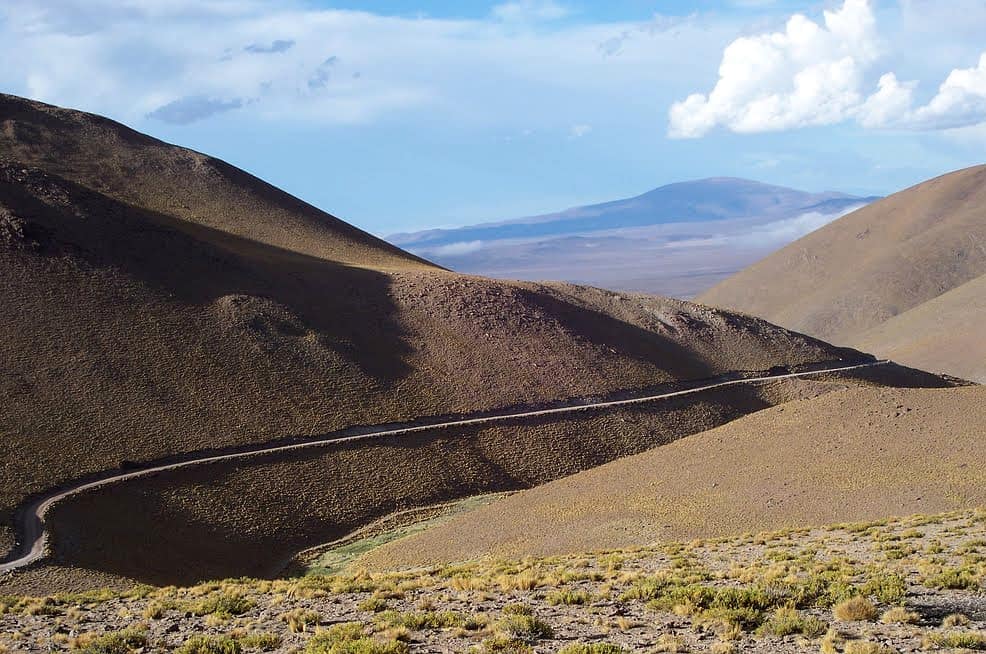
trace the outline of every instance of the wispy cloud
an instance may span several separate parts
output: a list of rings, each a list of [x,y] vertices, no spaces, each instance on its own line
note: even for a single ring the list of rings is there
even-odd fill
[[[282,53],[287,51],[296,44],[294,40],[283,40],[279,39],[273,41],[270,45],[266,45],[254,43],[245,47],[244,51],[254,54],[261,54]]]
[[[244,100],[237,98],[227,100],[215,99],[204,96],[187,96],[160,106],[147,114],[148,118],[156,119],[170,124],[183,125],[202,120],[217,114],[240,108],[244,105]]]
[[[475,241],[457,242],[417,251],[420,254],[424,256],[434,256],[438,257],[445,256],[460,256],[475,253],[483,248],[483,243],[480,239]]]
[[[570,137],[575,138],[580,138],[588,134],[592,131],[592,126],[587,124],[576,124],[571,127],[569,131]]]
[[[494,6],[491,11],[492,16],[499,20],[511,22],[527,22],[556,20],[569,14],[568,9],[552,0],[515,0],[503,3]]]
[[[335,56],[330,56],[317,66],[315,70],[307,81],[308,88],[314,90],[325,88],[329,81],[332,68],[333,68],[339,59]]]
[[[556,20],[569,14],[564,5],[551,1],[501,2],[485,18],[468,20],[389,16],[358,11],[319,9],[300,2],[269,3],[258,0],[127,0],[5,0],[0,6],[0,88],[58,104],[79,107],[136,123],[146,117],[187,125],[193,118],[229,109],[238,97],[240,116],[254,120],[284,120],[332,124],[367,123],[387,117],[411,117],[448,124],[500,125],[511,131],[529,127],[543,133],[566,133],[571,126],[613,109],[607,100],[628,88],[638,88],[641,105],[660,106],[669,83],[680,88],[702,65],[690,60],[672,68],[645,64],[670,59],[687,41],[689,50],[707,50],[738,27],[728,22],[687,26],[680,35],[646,33],[651,23],[592,23]],[[627,30],[637,36],[619,59],[604,56],[597,44]]]

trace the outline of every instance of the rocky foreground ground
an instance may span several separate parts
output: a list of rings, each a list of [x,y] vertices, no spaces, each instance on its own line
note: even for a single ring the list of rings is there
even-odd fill
[[[400,573],[312,576],[272,581],[242,579],[208,583],[186,588],[149,587],[44,597],[0,596],[0,653],[70,651],[86,654],[125,654],[175,651],[184,654],[234,654],[240,652],[303,652],[307,654],[378,654],[409,652],[553,652],[606,654],[624,651],[669,652],[812,652],[858,654],[888,654],[893,652],[986,650],[986,510],[681,543],[571,557],[515,561],[486,561]]]

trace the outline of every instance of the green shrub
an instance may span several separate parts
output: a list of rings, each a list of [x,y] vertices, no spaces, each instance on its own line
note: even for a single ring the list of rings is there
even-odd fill
[[[737,587],[715,587],[696,584],[687,585],[670,585],[657,592],[655,596],[647,605],[658,610],[670,610],[679,605],[691,605],[698,610],[711,609],[738,609],[745,608],[761,611],[772,608],[782,596],[769,592],[761,586]]]
[[[702,610],[692,617],[693,622],[698,625],[719,625],[726,628],[737,627],[745,631],[751,631],[760,626],[764,619],[764,613],[755,609],[746,607],[733,609],[719,608],[713,608]]]
[[[607,643],[594,643],[590,644],[576,643],[565,646],[557,654],[622,654],[628,650],[618,645]]]
[[[262,632],[258,633],[247,634],[239,639],[241,645],[246,649],[252,649],[266,652],[276,650],[282,643],[282,638],[275,634]]]
[[[306,654],[404,654],[409,650],[405,643],[396,640],[382,641],[367,636],[363,624],[356,622],[336,624],[327,630],[318,632],[309,640],[305,650]]]
[[[239,654],[243,651],[239,642],[227,636],[219,636],[195,635],[185,641],[175,652],[175,654]]]
[[[530,654],[534,651],[529,645],[503,636],[495,636],[484,640],[479,651],[483,654]]]
[[[812,616],[806,616],[800,613],[796,609],[788,607],[780,607],[763,623],[759,630],[761,634],[779,636],[785,636],[795,634],[800,634],[810,637],[815,637],[824,634],[828,628],[828,623]]]
[[[626,591],[620,596],[620,600],[625,602],[633,600],[648,601],[658,598],[670,584],[667,579],[660,577],[649,577],[636,582]]]
[[[539,640],[553,637],[553,629],[545,622],[531,615],[507,615],[497,623],[496,628],[497,632],[508,639],[526,643],[532,643]]]
[[[290,611],[280,614],[279,619],[287,624],[290,632],[295,633],[307,632],[309,625],[317,625],[320,620],[320,615],[318,612],[301,608],[297,608]]]
[[[131,654],[141,650],[148,645],[144,632],[134,629],[129,629],[123,631],[107,633],[100,636],[78,650],[79,654]]]
[[[901,604],[906,596],[907,587],[905,579],[901,574],[878,574],[872,576],[861,588],[861,594],[874,597],[879,601],[885,604]]]
[[[937,633],[931,633],[926,636],[927,642],[933,646],[951,648],[973,650],[986,650],[986,632],[958,631],[953,632]]]
[[[372,597],[360,602],[356,607],[360,610],[370,612],[380,612],[387,609],[388,605],[385,599],[377,597]]]
[[[978,578],[971,571],[958,568],[946,568],[938,574],[928,577],[923,580],[924,585],[936,589],[955,589],[970,590],[978,588],[979,584]]]
[[[376,620],[378,624],[389,626],[401,626],[412,630],[466,627],[467,619],[462,614],[450,611],[436,612],[431,611],[423,612],[408,612],[384,611],[379,614]]]
[[[563,590],[552,592],[547,594],[546,599],[547,603],[552,606],[559,605],[582,605],[587,604],[591,601],[591,596],[588,592],[584,591]]]
[[[254,602],[238,594],[217,593],[209,596],[202,600],[191,605],[189,609],[194,615],[201,616],[213,614],[223,616],[242,615],[254,607]]]

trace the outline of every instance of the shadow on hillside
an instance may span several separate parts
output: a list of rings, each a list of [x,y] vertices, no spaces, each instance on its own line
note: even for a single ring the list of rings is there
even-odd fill
[[[373,270],[349,266],[279,248],[121,203],[68,181],[14,165],[0,166],[0,200],[10,211],[47,235],[40,252],[51,256],[68,255],[95,268],[116,270],[162,293],[180,304],[218,307],[220,327],[239,327],[250,333],[261,346],[273,351],[284,337],[302,338],[310,329],[318,334],[318,340],[386,387],[410,373],[405,358],[409,349],[389,291],[391,282],[387,275]]]
[[[537,292],[523,288],[527,301],[540,307],[578,338],[591,343],[596,347],[642,362],[652,364],[679,380],[700,379],[708,378],[719,372],[696,352],[659,333],[636,326],[598,311],[581,306],[574,301],[569,301],[556,297],[547,291]]]
[[[304,548],[334,540],[392,512],[491,492],[528,488],[665,444],[770,406],[755,387],[712,391],[706,396],[673,398],[663,403],[620,411],[592,411],[563,418],[522,419],[496,428],[462,428],[434,433],[419,433],[360,442],[339,443],[324,449],[302,450],[164,473],[73,497],[55,506],[50,516],[56,560],[67,564],[107,572],[156,584],[189,584],[206,579],[243,576],[274,576],[291,555]]]

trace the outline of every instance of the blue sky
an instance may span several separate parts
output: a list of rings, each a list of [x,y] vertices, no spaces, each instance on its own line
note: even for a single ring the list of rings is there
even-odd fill
[[[840,0],[805,2],[759,0],[647,1],[639,0],[362,1],[162,0],[5,0],[0,10],[0,90],[107,115],[152,135],[223,158],[355,224],[377,234],[512,218],[631,195],[674,181],[725,174],[809,189],[886,194],[929,177],[986,160],[986,3],[981,0]]]

